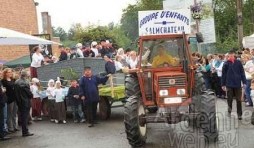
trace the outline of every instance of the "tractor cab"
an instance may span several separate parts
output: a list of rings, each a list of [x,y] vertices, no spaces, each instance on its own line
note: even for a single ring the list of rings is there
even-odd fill
[[[141,37],[139,42],[140,48],[140,62],[138,66],[142,73],[139,74],[139,80],[140,86],[142,90],[142,95],[143,101],[145,106],[149,106],[153,105],[161,107],[168,106],[178,106],[183,104],[188,105],[187,100],[189,96],[189,88],[187,84],[189,75],[188,64],[191,64],[190,58],[186,48],[188,47],[186,44],[186,39],[184,39],[185,35],[165,36],[159,36],[145,37]]]

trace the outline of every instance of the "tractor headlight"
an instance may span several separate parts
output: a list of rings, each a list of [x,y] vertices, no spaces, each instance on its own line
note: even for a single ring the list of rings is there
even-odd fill
[[[185,89],[177,89],[177,95],[184,95],[186,93]]]
[[[168,90],[160,90],[159,93],[160,96],[168,96]]]

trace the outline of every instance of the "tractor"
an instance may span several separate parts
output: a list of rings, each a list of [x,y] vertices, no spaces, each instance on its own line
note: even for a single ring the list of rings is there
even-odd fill
[[[147,127],[148,123],[159,123],[176,124],[182,121],[188,121],[189,126],[201,128],[206,139],[215,141],[218,137],[218,131],[216,113],[216,98],[213,92],[209,90],[206,90],[203,77],[201,73],[197,71],[198,66],[193,63],[188,43],[188,36],[183,32],[179,34],[140,36],[139,41],[138,61],[137,68],[133,69],[125,69],[125,94],[127,99],[124,108],[124,123],[128,141],[131,146],[138,147],[143,145],[146,143],[147,133]],[[164,57],[157,55],[162,53],[168,56],[171,56],[171,61],[173,58],[173,63],[160,63]],[[179,108],[185,106],[186,110],[185,112],[179,111]],[[149,49],[149,55],[143,58],[146,54]],[[151,114],[156,112],[158,114]]]

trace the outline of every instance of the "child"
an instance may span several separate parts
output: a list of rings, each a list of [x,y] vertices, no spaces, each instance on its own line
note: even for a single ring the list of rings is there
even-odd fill
[[[53,79],[50,79],[48,83],[48,87],[46,91],[46,95],[48,96],[48,103],[49,117],[51,122],[54,122],[56,118],[56,111],[55,102],[54,91],[55,89],[54,84],[55,86],[54,81]]]
[[[33,78],[32,81],[32,85],[30,87],[31,91],[33,95],[32,102],[31,100],[32,106],[32,119],[35,121],[42,121],[41,114],[41,100],[39,92],[41,91],[41,87],[39,83],[39,80],[37,78]]]
[[[82,112],[82,101],[80,97],[79,96],[79,86],[77,84],[77,80],[73,79],[75,80],[72,80],[71,86],[68,91],[68,98],[70,99],[72,108],[72,111],[74,123],[77,123],[78,121],[78,119],[76,115],[78,114],[79,116],[79,120],[82,124],[83,123],[85,122],[83,110]]]
[[[89,126],[89,127],[93,127],[97,122],[96,114],[97,112],[97,107],[99,100],[98,84],[106,83],[106,82],[111,75],[111,74],[106,75],[108,76],[101,77],[94,75],[92,75],[91,67],[85,67],[84,70],[84,76],[82,76],[79,83],[80,85],[79,90],[79,94],[81,97],[81,99],[85,101],[85,105],[87,117],[87,119],[90,125]]]
[[[64,97],[63,91],[61,87],[61,83],[60,81],[56,81],[54,93],[55,99],[56,112],[56,116],[55,123],[59,123],[59,121],[62,121],[65,125],[66,121],[66,115],[65,104],[64,100],[65,96]]]

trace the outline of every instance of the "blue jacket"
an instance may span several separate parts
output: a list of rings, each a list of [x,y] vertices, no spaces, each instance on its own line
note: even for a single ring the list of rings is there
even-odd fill
[[[223,66],[222,71],[222,86],[225,86],[231,88],[241,88],[241,81],[244,84],[246,84],[246,78],[243,66],[240,60],[234,60],[234,63],[230,62],[231,61],[226,61]]]
[[[107,83],[105,82],[109,79],[108,78],[107,76],[101,77],[94,75],[93,74],[91,78],[90,78],[83,76],[81,78],[79,84],[79,95],[82,96],[80,97],[85,96],[85,102],[90,102],[88,103],[95,102],[99,101],[99,96],[98,85],[100,84]]]

